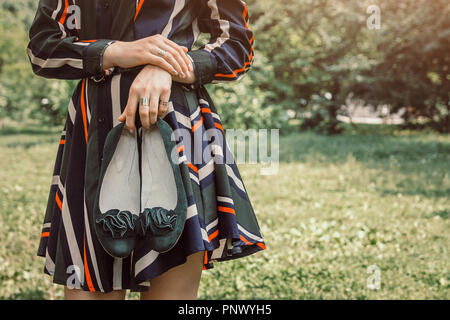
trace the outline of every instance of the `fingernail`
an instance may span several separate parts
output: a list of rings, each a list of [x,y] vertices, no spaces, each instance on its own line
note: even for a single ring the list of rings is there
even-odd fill
[[[173,70],[175,75],[178,75],[178,72],[175,70]]]
[[[193,67],[191,63],[189,63],[189,67],[190,71],[193,71]]]
[[[182,72],[181,73],[181,77],[184,78],[185,78],[185,74]]]

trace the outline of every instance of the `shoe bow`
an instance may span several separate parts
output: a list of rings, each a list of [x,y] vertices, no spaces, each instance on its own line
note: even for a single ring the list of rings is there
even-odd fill
[[[136,223],[138,216],[133,214],[129,211],[121,211],[116,209],[109,210],[99,218],[95,220],[97,224],[101,224],[104,232],[110,232],[113,238],[120,238],[124,236],[127,231],[134,232]]]

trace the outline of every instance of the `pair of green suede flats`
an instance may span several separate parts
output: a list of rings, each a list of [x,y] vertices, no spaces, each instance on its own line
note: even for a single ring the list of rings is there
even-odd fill
[[[178,161],[178,152],[172,152],[176,147],[176,142],[171,139],[173,131],[169,124],[159,117],[156,124],[148,128],[141,127],[141,161],[139,161],[138,130],[131,134],[125,127],[125,122],[122,122],[111,129],[106,137],[103,153],[103,157],[94,208],[95,232],[100,243],[108,254],[117,258],[123,258],[128,257],[138,243],[148,246],[158,252],[166,252],[173,248],[180,237],[184,227],[187,211],[187,200]]]

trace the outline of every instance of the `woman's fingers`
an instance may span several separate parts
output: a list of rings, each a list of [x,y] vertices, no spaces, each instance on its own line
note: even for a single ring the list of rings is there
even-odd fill
[[[185,64],[184,66],[184,61],[180,58],[178,52],[171,47],[165,44],[160,43],[154,46],[152,50],[151,50],[154,55],[158,57],[160,57],[169,63],[178,73],[182,75],[185,74],[187,66]],[[163,50],[166,52],[163,56],[159,54],[158,53],[159,50]]]
[[[159,49],[165,50],[168,53],[162,58],[164,58],[180,73],[182,78],[187,76],[189,71],[188,63],[184,57],[182,57],[186,55],[184,53],[180,54],[179,50],[172,47],[164,43],[160,45]]]
[[[137,108],[137,107],[139,100],[139,95],[138,90],[131,88],[130,91],[128,101],[123,113],[122,114],[119,118],[119,121],[127,120],[125,125],[131,133],[133,133],[135,128],[135,115]]]
[[[139,111],[140,119],[141,123],[144,128],[148,128],[150,127],[150,123],[149,112],[150,108],[149,105],[143,106],[145,105],[140,105],[139,107]]]
[[[150,111],[149,109],[150,124],[155,124],[157,120],[158,112],[159,92],[157,92],[153,91],[150,98]]]
[[[171,92],[170,89],[164,88],[163,88],[160,95],[159,99],[160,99],[159,105],[159,109],[158,114],[160,117],[164,116],[166,113],[168,108],[168,104],[162,104],[162,102],[167,102],[169,101]]]
[[[184,46],[181,46],[177,44],[173,41],[165,37],[164,36],[162,40],[178,52],[180,58],[183,59],[186,65],[187,66],[188,66],[189,71],[193,71],[193,67],[191,63],[190,64],[190,60],[187,56],[186,53],[188,50],[188,48]]]
[[[148,64],[154,65],[159,67],[165,70],[171,74],[175,76],[178,76],[179,72],[168,62],[163,58],[155,55],[150,52],[148,54]]]

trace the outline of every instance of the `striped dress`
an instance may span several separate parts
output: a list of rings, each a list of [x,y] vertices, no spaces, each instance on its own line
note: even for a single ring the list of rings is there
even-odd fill
[[[173,267],[184,263],[188,255],[197,252],[204,252],[204,269],[213,268],[213,263],[242,257],[266,249],[252,205],[232,154],[225,140],[225,132],[215,106],[204,85],[239,80],[250,70],[253,60],[253,34],[248,25],[247,3],[240,0],[41,0],[29,33],[30,38],[27,51],[34,73],[44,77],[62,79],[80,79],[68,103],[67,117],[61,133],[37,255],[45,258],[44,272],[52,277],[54,283],[77,287],[87,291],[106,292],[123,289],[145,291],[152,279]],[[112,40],[130,41],[158,34],[190,49],[187,54],[192,58],[196,80],[195,84],[172,83],[168,112],[163,117],[175,132],[189,133],[176,136],[180,162],[186,163],[189,170],[181,171],[188,201],[187,220],[181,237],[174,248],[164,254],[138,245],[130,256],[123,259],[113,258],[106,253],[96,238],[93,221],[93,210],[106,135],[118,123],[117,118],[125,108],[130,87],[139,70],[102,69],[101,56]],[[209,42],[198,49],[191,49],[201,33],[210,34]],[[211,158],[197,157],[210,150]]]

